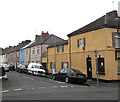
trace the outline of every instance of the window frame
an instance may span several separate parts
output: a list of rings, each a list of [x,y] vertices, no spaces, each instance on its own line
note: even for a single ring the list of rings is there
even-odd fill
[[[84,38],[80,39],[78,39],[78,47],[85,47],[86,45],[86,39]]]
[[[57,47],[57,52],[64,52],[64,45],[61,45]]]

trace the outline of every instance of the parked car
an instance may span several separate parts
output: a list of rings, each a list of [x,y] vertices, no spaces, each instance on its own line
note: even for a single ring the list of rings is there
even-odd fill
[[[37,63],[30,63],[28,66],[27,70],[29,71],[27,72],[33,75],[35,75],[46,76],[46,72],[42,65]]]
[[[14,71],[15,71],[15,69],[14,65],[10,64],[8,66],[9,70]]]
[[[17,72],[23,73],[27,73],[27,66],[23,64],[19,64],[16,69]]]
[[[3,79],[7,80],[8,79],[7,74],[3,66],[0,66],[0,80]]]
[[[53,74],[52,77],[54,80],[59,80],[67,82],[65,83],[72,82],[85,83],[87,80],[86,75],[79,71],[75,69],[65,68],[62,69],[58,72]]]
[[[4,67],[4,70],[7,72],[9,72],[9,69],[7,64],[0,64],[0,67]]]

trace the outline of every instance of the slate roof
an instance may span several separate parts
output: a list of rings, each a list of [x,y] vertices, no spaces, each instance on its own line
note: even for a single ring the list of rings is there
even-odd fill
[[[53,35],[50,35],[41,39],[38,39],[33,43],[29,46],[27,48],[39,45],[44,44],[49,44],[50,45],[54,42],[60,41],[64,41],[64,40],[52,34]]]
[[[54,43],[50,46],[47,47],[50,48],[62,45],[68,45],[68,40],[63,40],[65,41],[62,41]]]
[[[67,35],[68,37],[77,35],[81,34],[95,30],[103,28],[113,28],[120,29],[120,17],[117,16],[117,11],[113,11],[109,13],[108,13],[105,15],[101,17],[93,22],[92,22],[89,24],[71,33]],[[110,14],[110,13],[115,13],[111,15]]]

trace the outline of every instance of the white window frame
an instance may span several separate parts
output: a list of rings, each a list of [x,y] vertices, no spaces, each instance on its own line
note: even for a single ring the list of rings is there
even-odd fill
[[[85,45],[85,38],[81,38],[83,39],[78,39],[78,47],[84,47]]]

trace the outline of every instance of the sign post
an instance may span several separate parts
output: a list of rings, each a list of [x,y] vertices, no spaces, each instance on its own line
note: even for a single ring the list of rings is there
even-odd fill
[[[96,69],[97,81],[97,85],[99,85],[99,81],[98,74],[98,57],[97,59],[98,55],[98,50],[94,50],[94,54],[96,59]]]

